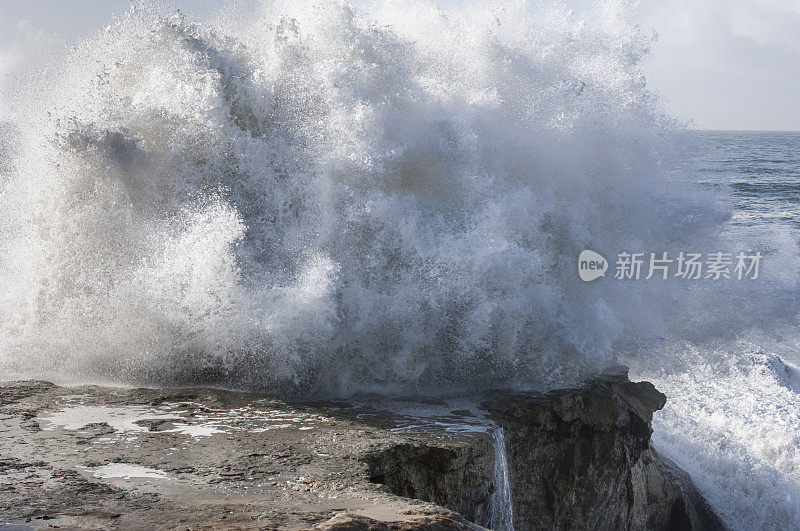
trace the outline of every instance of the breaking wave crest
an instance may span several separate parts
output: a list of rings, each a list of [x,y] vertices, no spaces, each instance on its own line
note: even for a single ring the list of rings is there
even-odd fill
[[[551,387],[572,383],[680,327],[697,330],[675,312],[698,297],[671,283],[581,283],[574,262],[585,247],[609,254],[622,250],[668,250],[715,238],[728,213],[712,196],[666,177],[662,164],[664,146],[671,143],[674,124],[660,114],[639,67],[650,40],[626,20],[625,5],[601,2],[584,14],[532,4],[447,10],[419,1],[402,7],[309,3],[264,7],[261,16],[202,25],[147,5],[137,5],[119,21],[74,49],[10,98],[21,137],[0,189],[0,363],[7,374],[158,384],[200,381],[273,392],[345,394],[362,391],[410,393],[504,386]]]

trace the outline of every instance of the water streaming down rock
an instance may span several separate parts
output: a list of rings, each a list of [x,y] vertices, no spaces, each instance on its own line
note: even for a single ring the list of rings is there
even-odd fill
[[[494,452],[494,481],[495,491],[492,495],[490,511],[491,515],[491,528],[496,531],[513,531],[513,506],[510,481],[510,475],[504,430],[502,426],[492,432]]]

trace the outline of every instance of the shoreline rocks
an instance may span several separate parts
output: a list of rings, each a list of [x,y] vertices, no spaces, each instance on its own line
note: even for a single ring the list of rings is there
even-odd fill
[[[44,382],[9,382],[0,384],[0,521],[22,526],[206,528],[324,529],[482,529],[493,525],[499,503],[494,430],[502,425],[514,529],[556,528],[695,529],[722,528],[685,474],[649,448],[651,413],[664,405],[664,396],[648,383],[631,383],[623,371],[616,371],[577,389],[546,393],[496,392],[474,399],[416,401],[371,399],[292,405],[266,396],[211,389],[118,389],[93,386],[61,387]]]
[[[504,427],[512,470],[511,476],[514,522],[522,529],[587,529],[721,529],[722,525],[708,508],[686,474],[650,447],[652,414],[666,405],[666,397],[648,382],[630,382],[625,368],[617,368],[579,389],[556,390],[545,394],[499,393],[483,404],[496,422]]]

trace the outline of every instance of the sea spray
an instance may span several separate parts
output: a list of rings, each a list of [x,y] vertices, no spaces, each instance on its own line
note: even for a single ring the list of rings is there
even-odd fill
[[[631,339],[663,335],[686,290],[642,283],[633,291],[614,282],[581,283],[572,266],[581,249],[651,249],[679,239],[689,246],[696,231],[674,232],[687,219],[706,232],[722,217],[703,195],[665,181],[657,156],[668,126],[645,87],[639,67],[649,39],[625,21],[620,6],[601,3],[585,14],[531,5],[443,10],[422,2],[402,6],[303,2],[266,6],[260,16],[204,25],[138,3],[127,15],[44,70],[33,91],[24,86],[5,94],[22,134],[12,170],[0,183],[0,363],[4,373],[66,381],[98,380],[152,384],[210,383],[278,393],[339,395],[373,391],[408,394],[497,386],[547,388],[573,384],[608,364]]]
[[[513,508],[510,479],[510,472],[508,463],[506,443],[503,426],[501,426],[493,431],[492,435],[494,451],[494,482],[495,490],[492,494],[490,504],[490,528],[496,531],[513,531]]]

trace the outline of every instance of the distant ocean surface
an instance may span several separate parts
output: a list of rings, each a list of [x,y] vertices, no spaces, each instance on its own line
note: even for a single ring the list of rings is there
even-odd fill
[[[692,147],[687,149],[684,169],[695,172],[698,182],[730,194],[735,210],[731,223],[735,226],[754,226],[766,228],[776,225],[800,229],[800,132],[695,131],[687,134],[687,139]]]

